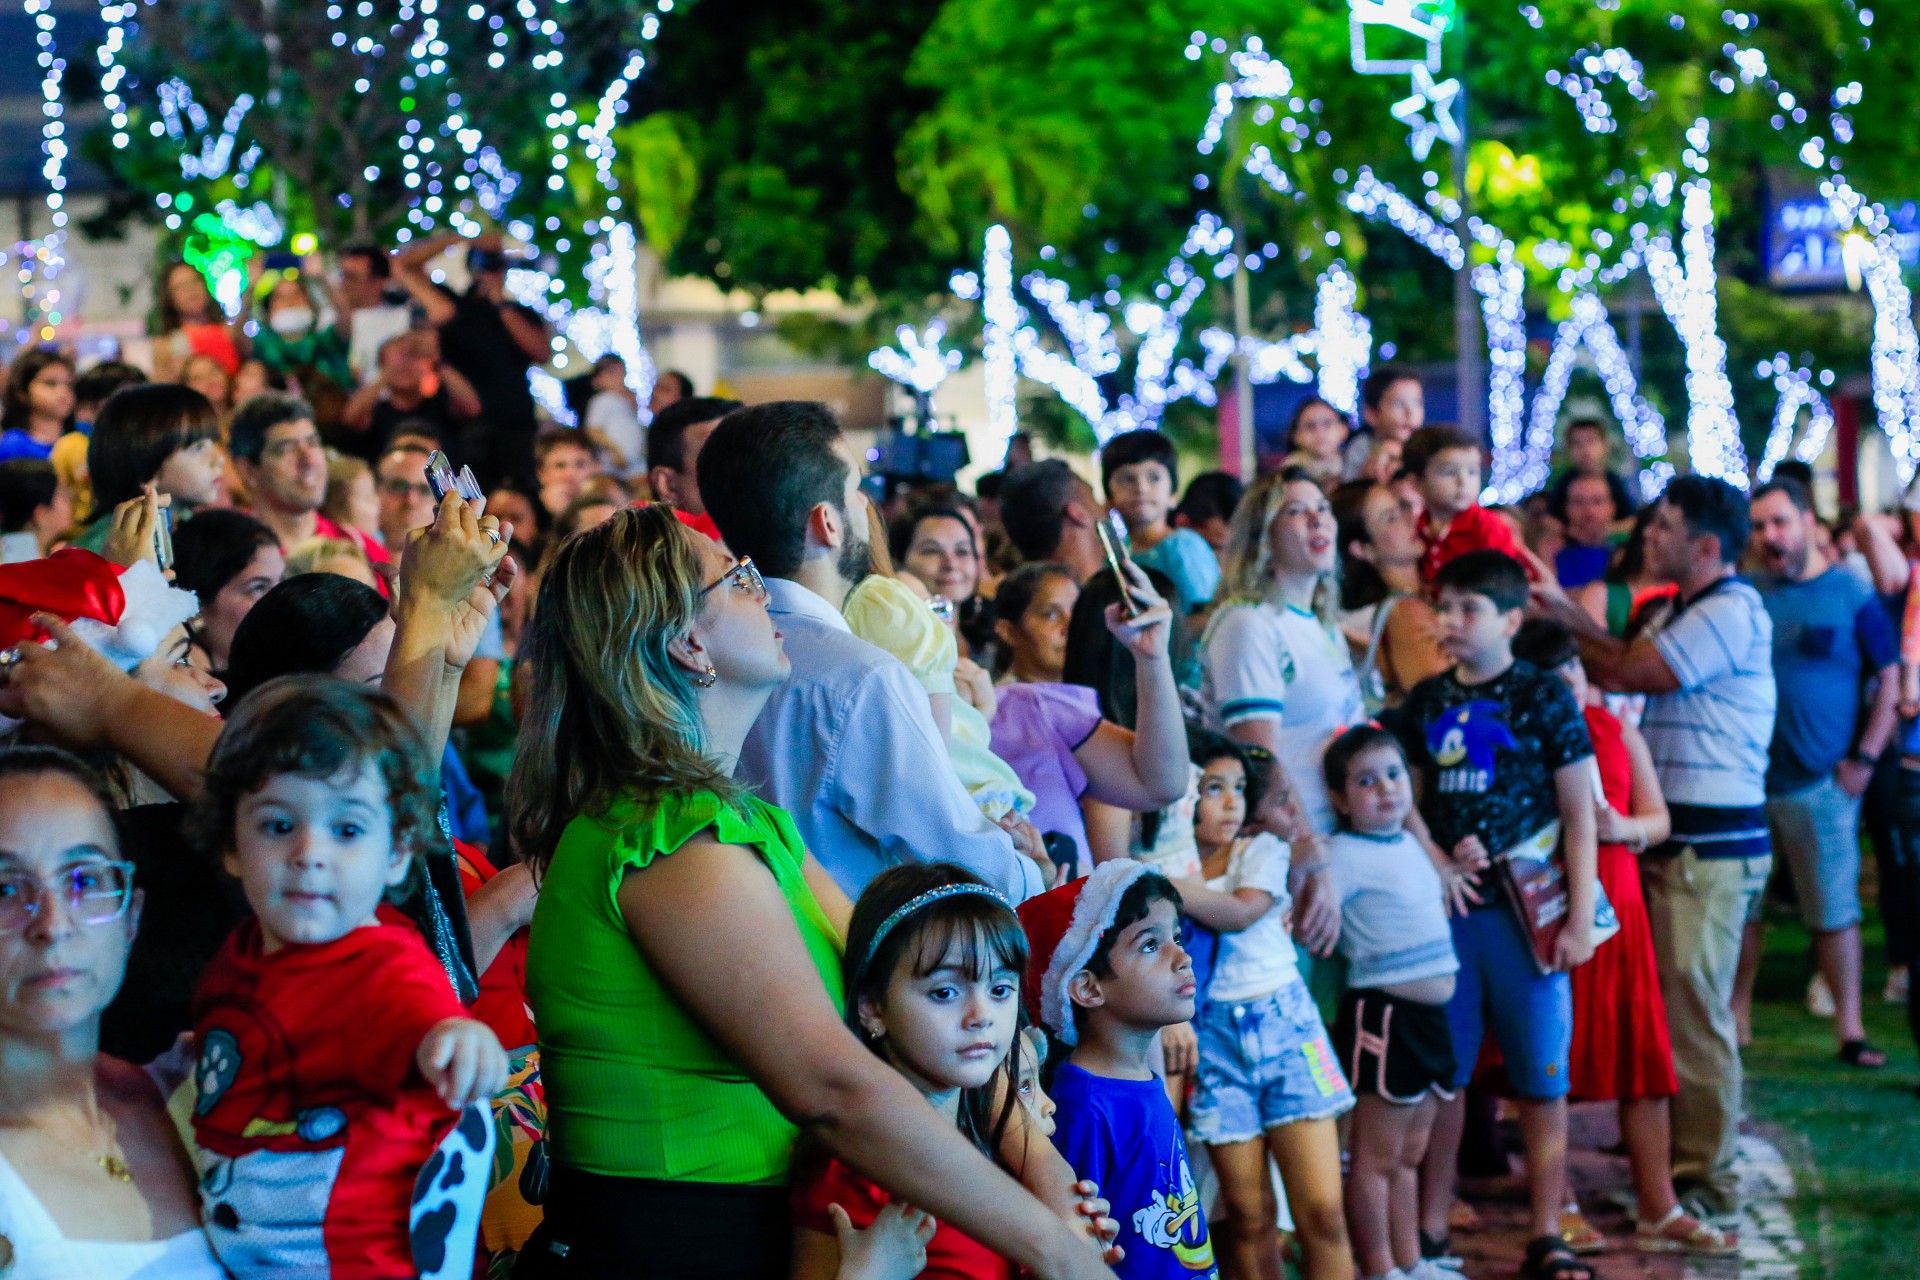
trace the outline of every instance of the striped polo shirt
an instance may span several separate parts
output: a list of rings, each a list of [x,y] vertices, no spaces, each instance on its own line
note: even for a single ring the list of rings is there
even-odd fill
[[[1776,709],[1776,693],[1772,665],[1772,622],[1757,591],[1746,580],[1730,575],[1684,603],[1652,642],[1681,687],[1649,698],[1641,726],[1673,817],[1673,845],[1692,845],[1702,857],[1757,857],[1769,852],[1764,787]]]

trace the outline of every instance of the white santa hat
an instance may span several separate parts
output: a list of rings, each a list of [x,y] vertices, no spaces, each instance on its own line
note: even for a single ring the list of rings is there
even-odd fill
[[[1104,934],[1114,925],[1124,893],[1143,875],[1160,874],[1141,863],[1122,858],[1100,864],[1090,875],[1028,900],[1017,909],[1029,941],[1030,955],[1024,990],[1030,1016],[1069,1047],[1078,1041],[1068,985],[1088,965]]]
[[[168,633],[200,611],[196,595],[169,585],[155,564],[144,559],[125,569],[90,551],[70,547],[44,558],[0,566],[0,651],[45,635],[32,619],[37,614],[49,614],[67,622],[82,640],[127,671],[157,652]]]

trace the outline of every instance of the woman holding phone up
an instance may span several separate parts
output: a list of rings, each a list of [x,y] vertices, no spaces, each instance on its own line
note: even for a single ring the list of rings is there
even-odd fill
[[[1031,820],[1043,832],[1068,836],[1074,848],[1072,875],[1088,874],[1095,863],[1126,851],[1091,848],[1083,807],[1091,801],[1143,813],[1171,804],[1185,794],[1189,773],[1187,738],[1168,647],[1173,612],[1140,568],[1129,561],[1121,564],[1138,616],[1117,602],[1106,610],[1106,626],[1133,659],[1138,697],[1138,728],[1130,730],[1101,717],[1096,691],[1081,685],[1018,681],[1000,688],[992,728],[992,749],[1037,797]],[[1004,584],[995,604],[1004,605],[996,625],[1004,641],[1018,648],[1016,632],[1027,625],[1026,612],[1035,592]]]

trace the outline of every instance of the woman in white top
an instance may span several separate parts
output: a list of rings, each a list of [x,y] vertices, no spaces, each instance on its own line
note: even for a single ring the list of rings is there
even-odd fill
[[[165,1108],[159,1083],[140,1068],[97,1053],[101,1015],[120,987],[140,911],[140,896],[131,885],[132,864],[120,860],[117,836],[99,782],[77,759],[49,748],[21,748],[0,752],[0,1061],[0,1246],[0,1269],[12,1280],[212,1280],[223,1276],[201,1232],[197,1191],[191,1164]]]
[[[1292,841],[1297,937],[1314,954],[1329,954],[1338,934],[1339,912],[1327,881],[1323,838],[1334,830],[1334,818],[1320,770],[1326,746],[1341,730],[1366,718],[1347,643],[1337,629],[1337,530],[1328,497],[1308,471],[1291,466],[1257,481],[1245,495],[1231,523],[1218,605],[1203,640],[1203,697],[1210,728],[1272,755],[1263,787],[1268,799],[1257,820]]]

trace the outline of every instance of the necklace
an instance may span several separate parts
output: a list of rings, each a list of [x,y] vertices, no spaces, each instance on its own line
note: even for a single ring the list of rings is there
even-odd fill
[[[95,1161],[110,1179],[123,1183],[132,1182],[132,1173],[126,1161],[119,1154],[107,1153],[94,1156]]]

